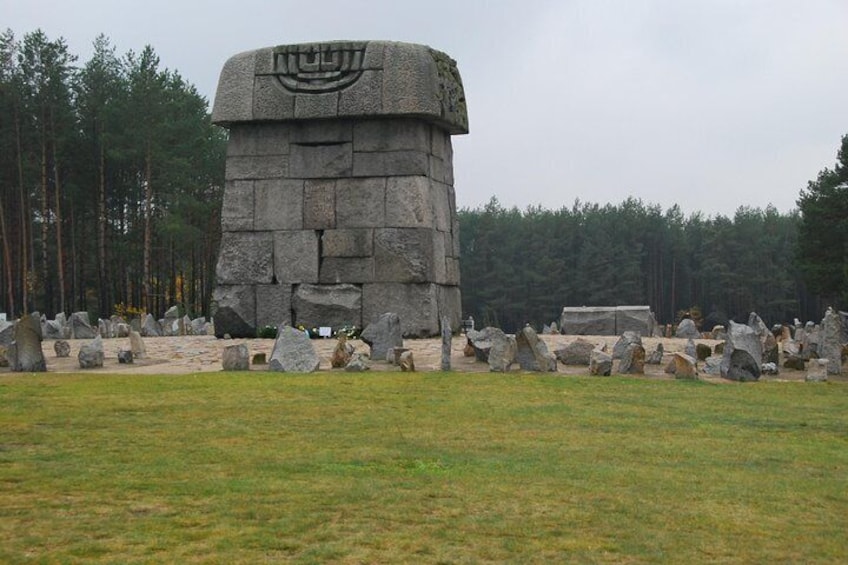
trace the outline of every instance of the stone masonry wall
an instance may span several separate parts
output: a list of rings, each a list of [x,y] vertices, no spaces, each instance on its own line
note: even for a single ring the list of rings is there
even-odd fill
[[[361,326],[389,310],[400,314],[406,335],[431,335],[438,333],[440,312],[450,316],[458,326],[460,310],[458,221],[456,217],[450,135],[442,128],[418,119],[386,118],[238,124],[230,127],[222,221],[222,238],[215,295],[220,310],[215,318],[217,334],[252,335],[264,325],[294,324],[338,326],[348,324]]]
[[[212,120],[230,130],[222,216],[222,239],[218,262],[214,317],[217,336],[249,337],[265,326],[293,325],[318,326],[366,325],[387,311],[399,314],[405,336],[439,335],[441,317],[447,317],[456,330],[460,321],[459,238],[454,196],[451,135],[467,133],[468,123],[463,86],[453,59],[424,45],[376,41],[342,41],[269,47],[237,54],[229,59],[221,72]]]

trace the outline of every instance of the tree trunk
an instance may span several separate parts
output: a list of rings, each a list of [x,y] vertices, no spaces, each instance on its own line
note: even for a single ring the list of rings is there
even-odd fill
[[[41,138],[41,213],[42,218],[41,239],[41,246],[42,252],[40,278],[41,276],[42,306],[47,314],[52,313],[53,307],[51,293],[52,289],[49,284],[49,264],[48,260],[49,248],[49,220],[50,216],[49,203],[47,151],[47,133],[42,127]],[[44,112],[42,112],[42,118],[46,117]]]
[[[0,235],[3,241],[3,246],[2,250],[3,254],[4,268],[7,290],[7,305],[10,318],[14,318],[16,309],[15,305],[12,273],[11,254],[6,224],[6,214],[2,199],[0,199]]]
[[[51,111],[51,123],[53,136],[52,145],[52,154],[54,178],[55,202],[56,240],[56,250],[57,272],[59,292],[59,312],[66,313],[66,298],[65,277],[63,247],[61,201],[60,167],[56,147],[57,142],[56,138],[55,124]]]
[[[22,309],[22,313],[28,313],[30,271],[29,260],[29,243],[31,236],[31,230],[29,227],[27,208],[26,204],[28,200],[25,193],[24,183],[22,143],[20,123],[20,116],[16,109],[15,116],[16,140],[17,151],[18,177],[20,196],[20,228],[21,268],[20,273],[21,279]]]
[[[152,305],[151,300],[150,284],[151,280],[151,255],[152,233],[151,219],[152,213],[152,159],[150,143],[148,142],[145,160],[145,191],[144,224],[143,259],[142,302],[142,312],[149,313],[149,309]]]
[[[101,316],[107,315],[111,308],[109,296],[109,281],[106,258],[106,198],[105,165],[105,149],[102,143],[102,134],[101,136],[101,144],[99,152],[99,172],[98,195],[98,254],[99,308]]]

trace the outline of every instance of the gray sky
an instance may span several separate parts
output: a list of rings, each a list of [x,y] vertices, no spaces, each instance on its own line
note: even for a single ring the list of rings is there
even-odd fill
[[[616,204],[630,195],[666,208],[677,202],[685,212],[732,215],[740,204],[762,208],[771,203],[783,213],[793,208],[800,191],[823,167],[833,167],[842,135],[848,133],[848,3],[844,0],[506,0],[336,1],[183,0],[128,2],[113,0],[0,0],[0,27],[12,29],[18,37],[39,27],[52,39],[64,37],[83,63],[97,34],[106,33],[121,54],[152,44],[164,67],[176,70],[212,101],[220,69],[227,58],[237,52],[279,44],[338,39],[381,39],[423,43],[444,51],[457,60],[467,95],[471,134],[454,138],[457,205],[477,207],[494,195],[506,206],[570,207],[575,200]]]

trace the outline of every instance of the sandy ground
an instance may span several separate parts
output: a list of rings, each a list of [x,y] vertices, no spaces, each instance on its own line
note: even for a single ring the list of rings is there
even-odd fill
[[[131,364],[119,364],[117,358],[118,349],[129,349],[129,339],[104,339],[105,359],[103,368],[80,370],[77,357],[79,349],[87,340],[69,340],[71,352],[68,358],[56,358],[53,340],[42,343],[48,371],[57,373],[76,372],[137,374],[183,374],[200,372],[221,371],[222,349],[227,346],[242,343],[247,344],[252,359],[255,354],[263,353],[270,359],[274,339],[218,339],[212,336],[144,338],[147,355]],[[441,344],[439,339],[405,340],[404,346],[412,350],[417,371],[436,371],[440,370]],[[662,343],[665,351],[663,365],[645,365],[645,378],[674,379],[673,375],[666,374],[663,370],[674,352],[684,350],[686,340],[671,338],[643,338],[643,344],[647,352],[653,351],[658,343]],[[453,337],[451,358],[452,370],[465,373],[487,372],[489,366],[463,354],[466,340],[464,336]],[[321,360],[320,370],[331,370],[330,357],[336,342],[332,339],[318,339],[312,341]],[[805,372],[781,368],[780,374],[775,376],[764,375],[761,380],[779,380],[796,381],[804,379]],[[578,336],[546,335],[541,337],[551,351],[575,340]],[[587,374],[588,367],[566,366],[558,364],[558,374]],[[606,343],[610,351],[618,336],[581,336],[595,343]],[[398,369],[386,362],[371,361],[371,370],[384,371]],[[358,352],[368,354],[369,347],[359,340],[350,340]],[[701,379],[718,382],[729,382],[719,378],[701,373]],[[712,349],[719,342],[705,339],[696,342],[708,344]],[[267,365],[252,365],[250,370],[267,371]],[[844,374],[831,380],[848,380]],[[520,372],[516,364],[513,371]],[[8,367],[0,372],[9,372]],[[614,362],[613,371],[618,367]]]

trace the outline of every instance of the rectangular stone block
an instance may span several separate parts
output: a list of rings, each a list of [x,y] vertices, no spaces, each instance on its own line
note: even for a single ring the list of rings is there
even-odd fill
[[[379,115],[382,111],[382,71],[376,70],[365,70],[356,82],[339,92],[339,114],[345,116],[370,115]]]
[[[433,220],[433,224],[437,230],[445,232],[450,232],[451,228],[451,220],[454,209],[451,205],[450,198],[451,189],[445,184],[433,181],[431,184],[432,190]]]
[[[352,179],[338,179],[336,186],[336,228],[376,228],[385,226],[385,212],[386,178],[374,178]]]
[[[256,285],[225,285],[219,280],[212,297],[215,335],[220,338],[226,334],[232,337],[256,337]]]
[[[233,285],[263,283],[270,283],[274,275],[273,265],[274,251],[273,241],[269,233],[247,232],[226,232],[222,235],[216,271],[218,284]]]
[[[430,155],[430,172],[429,174],[430,178],[437,182],[445,183],[447,177],[446,170],[446,166],[443,160],[437,157]]]
[[[222,231],[252,231],[254,227],[254,181],[230,181],[225,184],[221,214],[221,221]]]
[[[374,282],[375,262],[373,257],[325,257],[320,264],[320,273],[319,282],[323,284],[354,283],[367,283]]]
[[[455,286],[459,286],[461,282],[461,275],[459,259],[451,257],[446,257],[446,270],[447,268],[446,284]]]
[[[321,144],[315,145],[292,144],[291,148],[289,176],[293,178],[330,178],[347,177],[351,175],[353,163],[352,143]]]
[[[295,318],[294,323],[303,325],[308,328],[326,326],[337,328],[344,326],[352,326],[362,327],[362,291],[360,287],[352,284],[320,285],[303,284],[296,287],[293,295],[292,306]]]
[[[429,172],[429,158],[427,153],[416,151],[404,150],[406,151],[378,152],[357,152],[353,154],[353,177],[360,177],[369,176],[373,177],[386,176],[412,176],[416,175],[427,176]]]
[[[459,286],[443,285],[436,285],[436,289],[439,315],[440,319],[443,317],[447,317],[452,328],[459,328],[461,323],[462,317],[461,292]]]
[[[333,257],[371,257],[373,254],[373,231],[370,229],[336,229],[324,231],[322,238],[322,255],[324,258]]]
[[[279,179],[273,180],[256,181],[254,187],[255,206],[254,213],[254,225],[256,230],[297,230],[303,228],[303,202],[304,182],[300,180],[287,180]]]
[[[378,41],[370,41],[366,49],[365,56],[363,61],[362,68],[366,70],[382,70],[383,66],[384,48],[385,43]]]
[[[227,63],[221,74],[216,93],[216,102],[213,110],[212,119],[217,123],[227,123],[241,121],[250,121],[253,117],[253,101],[250,95],[245,95],[245,91],[253,83],[254,75],[256,52],[245,52],[233,56]]]
[[[431,128],[431,142],[430,153],[434,156],[444,161],[451,161],[450,148],[450,134],[438,126],[432,125]]]
[[[301,93],[296,94],[295,105],[295,119],[328,118],[338,116],[339,92],[319,93]]]
[[[226,161],[226,180],[252,180],[278,178],[283,178],[289,175],[289,156],[285,155],[261,155],[259,156],[236,156],[228,157]]]
[[[267,326],[279,327],[282,325],[291,325],[291,305],[292,285],[286,284],[272,284],[268,285],[256,285],[256,324],[257,330]]]
[[[257,76],[254,83],[253,96],[253,121],[266,121],[289,120],[295,117],[295,95],[284,90],[275,77],[267,76]]]
[[[308,229],[320,230],[331,229],[335,227],[335,180],[306,180],[304,187],[303,228]]]
[[[274,274],[278,283],[317,283],[319,279],[319,246],[318,233],[310,230],[300,230],[298,231],[278,231],[273,233],[274,257]]]
[[[432,60],[421,56],[418,52],[407,50],[397,44],[387,43],[384,53],[383,109],[386,114],[442,115],[441,103],[432,94],[438,81],[435,65]]]
[[[430,282],[434,280],[435,273],[434,256],[434,231],[430,229],[396,228],[375,229],[374,236],[375,280],[379,282],[394,282],[411,283]]]
[[[429,178],[422,176],[405,176],[403,177],[388,177],[386,188],[386,227],[432,228],[434,222],[434,204],[431,194],[431,188]]]
[[[410,150],[426,153],[430,151],[430,125],[422,120],[410,119],[382,119],[378,120],[365,120],[357,122],[354,127],[354,152],[393,151]]]
[[[375,321],[384,313],[393,312],[399,315],[404,338],[428,337],[439,335],[439,299],[437,293],[437,285],[430,283],[418,284],[380,283],[362,284],[362,312],[363,322],[365,326]]]
[[[304,122],[294,122],[288,126],[291,132],[291,143],[307,145],[336,144],[353,141],[353,123],[349,120],[311,120]]]
[[[227,156],[249,156],[282,155],[289,153],[289,135],[290,127],[280,123],[251,123],[249,124],[234,124],[229,130],[229,138],[227,146]]]
[[[433,281],[439,284],[448,284],[447,275],[445,241],[444,233],[435,230],[431,230],[433,243],[432,249],[433,263]]]

